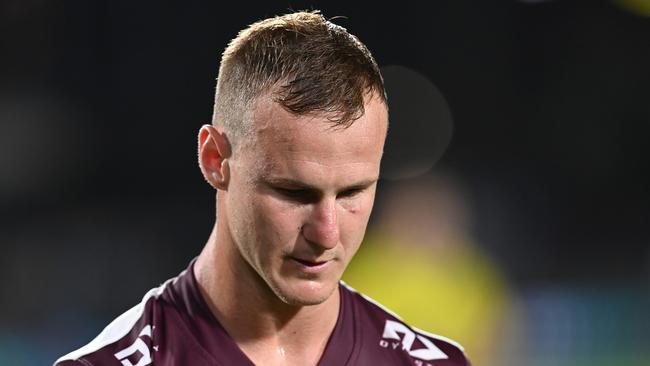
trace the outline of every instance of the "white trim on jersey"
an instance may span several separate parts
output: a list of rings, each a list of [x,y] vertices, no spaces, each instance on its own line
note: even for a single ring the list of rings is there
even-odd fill
[[[385,306],[373,299],[359,291],[353,288],[342,280],[338,281],[349,290],[362,296],[363,298],[377,306],[389,314],[393,316],[402,322],[405,323],[403,319],[399,315],[387,308]],[[448,343],[453,345],[459,349],[464,353],[466,353],[462,345],[455,341],[446,337],[428,332],[420,329],[413,326],[409,325],[410,328],[417,332],[429,337],[444,341]]]
[[[146,304],[149,299],[159,297],[165,289],[167,285],[179,277],[175,277],[166,281],[158,287],[154,288],[147,292],[140,303],[125,312],[115,319],[108,325],[104,328],[102,332],[89,343],[82,347],[61,357],[55,361],[54,365],[60,362],[70,360],[77,360],[121,339],[131,331],[144,312]]]

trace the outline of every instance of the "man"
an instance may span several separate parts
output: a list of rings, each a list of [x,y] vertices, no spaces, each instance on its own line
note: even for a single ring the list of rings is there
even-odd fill
[[[141,303],[116,319],[91,343],[57,360],[57,365],[338,365],[468,365],[460,346],[406,326],[400,319],[338,281],[361,243],[373,204],[387,126],[386,97],[379,69],[366,47],[354,36],[315,13],[300,12],[257,22],[244,30],[230,43],[223,55],[218,78],[213,123],[202,127],[199,133],[199,164],[206,181],[216,189],[218,219],[203,251],[182,274],[146,294]]]

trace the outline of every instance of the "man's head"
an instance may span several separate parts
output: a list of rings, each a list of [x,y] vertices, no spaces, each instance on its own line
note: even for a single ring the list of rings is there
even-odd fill
[[[213,126],[203,126],[199,136],[199,161],[205,177],[218,191],[217,246],[222,246],[222,258],[245,281],[288,304],[297,305],[317,304],[327,300],[334,291],[345,268],[361,243],[373,204],[387,126],[386,98],[379,70],[367,49],[354,36],[315,13],[296,13],[255,23],[233,40],[224,54],[219,74]]]
[[[364,94],[374,94],[386,104],[386,97],[379,68],[368,50],[358,39],[343,28],[328,21],[320,14],[313,12],[299,12],[256,22],[240,32],[224,51],[219,70],[212,125],[224,128],[230,136],[231,144],[238,146],[241,141],[252,142],[254,137],[250,114],[252,103],[262,94],[269,93],[273,100],[289,111],[298,115],[323,114],[335,124],[346,126],[350,124],[364,113]]]

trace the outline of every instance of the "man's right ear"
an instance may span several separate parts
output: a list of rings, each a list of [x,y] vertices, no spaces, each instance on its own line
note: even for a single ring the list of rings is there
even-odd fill
[[[230,143],[224,131],[216,128],[214,126],[206,124],[200,128],[198,139],[198,153],[199,165],[202,173],[207,182],[216,189],[227,190],[229,179],[229,170],[228,163],[232,153]]]

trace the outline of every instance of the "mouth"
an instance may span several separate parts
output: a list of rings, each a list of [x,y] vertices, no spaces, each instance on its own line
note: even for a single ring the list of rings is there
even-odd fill
[[[312,273],[318,273],[324,270],[331,264],[332,260],[316,260],[306,259],[294,257],[290,257],[290,260],[297,265],[299,269],[305,272]]]
[[[301,259],[292,257],[293,260],[300,263],[300,264],[311,267],[315,267],[326,263],[329,261],[316,261]]]

